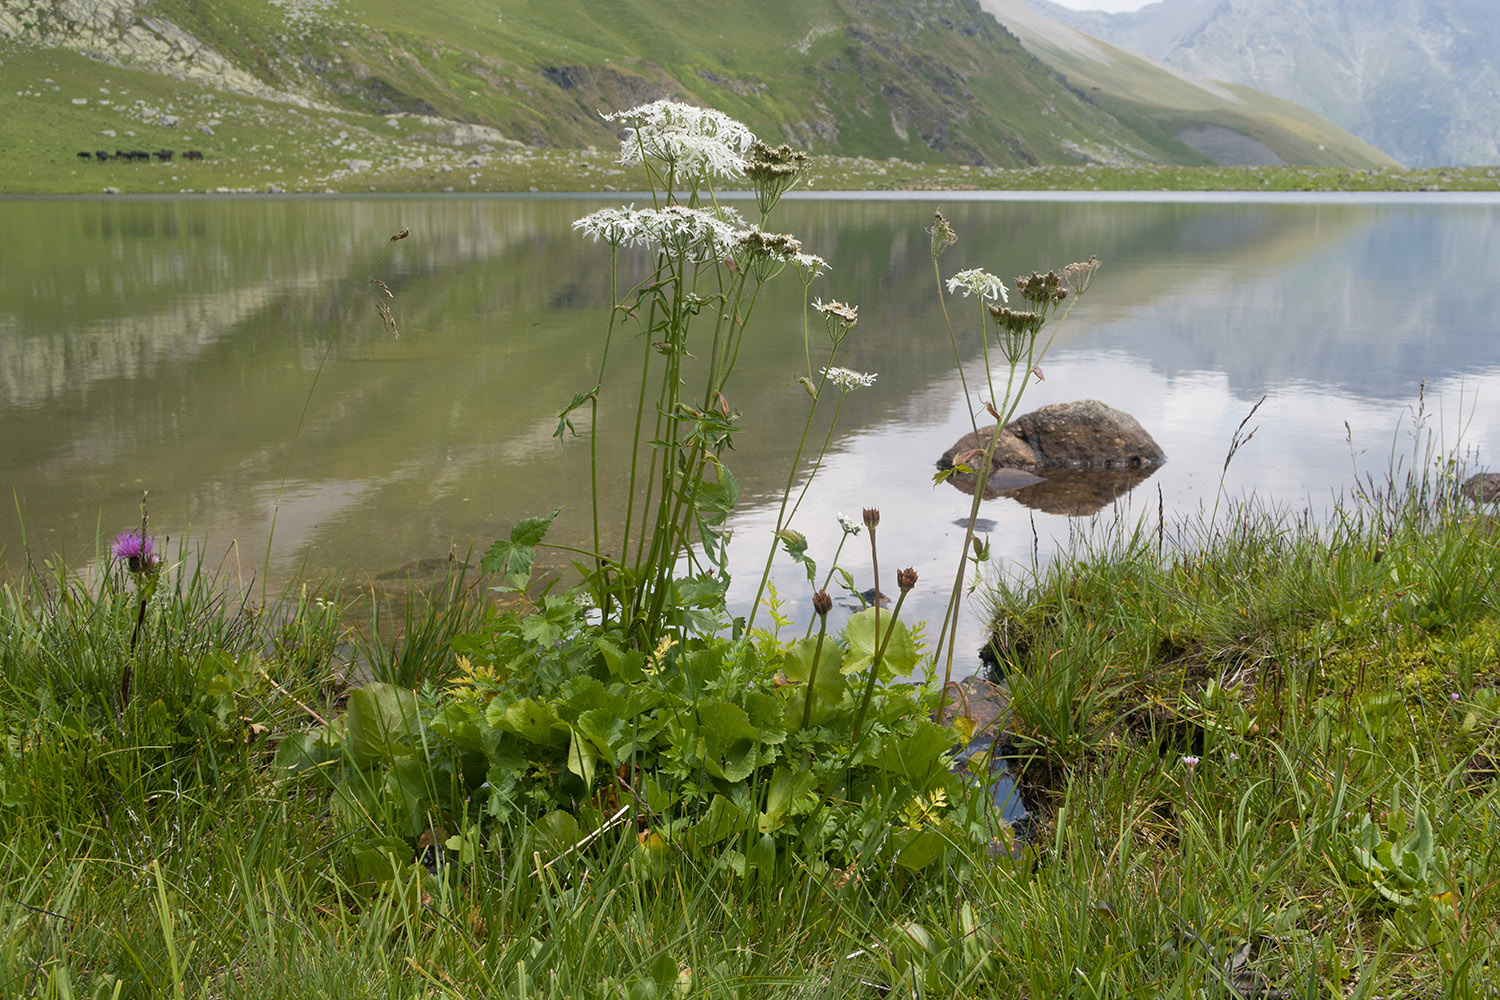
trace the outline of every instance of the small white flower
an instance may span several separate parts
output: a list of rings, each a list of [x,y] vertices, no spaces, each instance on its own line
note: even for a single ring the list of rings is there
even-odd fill
[[[961,290],[966,298],[971,294],[983,299],[998,299],[1003,302],[1008,302],[1008,293],[1006,287],[1001,279],[981,269],[970,269],[959,272],[948,279],[947,285],[950,295]]]
[[[858,535],[862,526],[860,522],[854,520],[839,512],[837,516],[838,523],[846,535]]]
[[[798,253],[793,258],[793,262],[804,272],[804,280],[809,281],[830,269],[828,263],[822,258],[816,255],[807,253]]]
[[[831,367],[820,370],[827,380],[834,383],[842,392],[846,393],[857,387],[867,387],[873,384],[877,377],[877,373],[862,373],[839,367]]]

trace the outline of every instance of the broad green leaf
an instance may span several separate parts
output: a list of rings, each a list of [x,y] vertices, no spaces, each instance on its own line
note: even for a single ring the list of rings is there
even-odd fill
[[[1416,832],[1414,848],[1420,871],[1424,876],[1432,864],[1435,852],[1435,841],[1434,832],[1425,809],[1418,806],[1415,819]]]
[[[817,651],[817,639],[811,638],[795,642],[788,648],[781,670],[789,680],[800,683],[788,699],[786,718],[789,725],[801,727],[810,679],[814,690],[813,709],[809,719],[809,725],[818,725],[835,715],[842,703],[848,680],[841,671],[844,653],[842,647],[830,638],[825,638],[821,651]],[[816,651],[818,655],[817,672],[813,672],[813,656]]]
[[[600,652],[611,675],[627,683],[634,683],[642,679],[645,660],[644,651],[633,649],[623,652],[617,647],[605,639],[600,639],[595,642],[596,649]]]
[[[591,789],[594,785],[595,769],[599,754],[598,750],[589,738],[575,727],[570,729],[570,739],[567,760],[568,770],[582,779],[587,787]]]
[[[568,731],[565,725],[561,725],[551,708],[527,697],[503,707],[497,702],[493,702],[486,716],[490,723],[532,742],[546,746],[560,745],[567,739]]]
[[[882,609],[878,619],[881,638],[891,631],[880,668],[882,679],[889,679],[910,674],[917,666],[919,659],[915,645],[905,624],[893,618],[889,612]],[[876,632],[876,609],[872,607],[857,613],[851,617],[845,628],[844,635],[849,648],[849,654],[844,663],[843,672],[847,675],[866,671],[872,663],[878,646]]]
[[[395,755],[410,752],[411,743],[420,726],[415,692],[386,683],[374,683],[356,689],[350,694],[346,718],[348,736],[346,744],[355,766],[365,767],[377,761],[388,760]]]
[[[768,787],[765,812],[760,816],[760,832],[765,833],[779,829],[787,814],[803,797],[808,795],[817,786],[817,778],[810,770],[802,769],[795,771],[786,767],[779,767],[774,773]]]
[[[947,766],[946,755],[954,746],[954,736],[950,729],[928,722],[921,722],[911,735],[887,744],[880,753],[879,764],[883,769],[904,778],[906,785],[915,791],[924,792],[939,786],[945,786],[954,778]]]
[[[740,809],[724,796],[715,794],[704,814],[693,827],[693,843],[701,849],[710,846],[742,830],[744,816]]]
[[[948,839],[936,830],[928,829],[917,831],[901,831],[896,838],[899,845],[895,861],[902,866],[914,871],[924,868],[942,855],[948,847]]]
[[[757,764],[756,749],[760,734],[743,709],[727,701],[710,701],[700,705],[698,712],[702,735],[705,741],[706,763],[711,773],[732,782],[744,780]]]
[[[539,842],[537,846],[551,849],[555,855],[575,845],[582,837],[582,830],[577,820],[572,814],[558,810],[546,814],[536,821],[531,828]]]

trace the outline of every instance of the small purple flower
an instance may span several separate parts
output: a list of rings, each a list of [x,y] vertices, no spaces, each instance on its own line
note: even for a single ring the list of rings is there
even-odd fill
[[[1200,762],[1200,758],[1196,756],[1183,756],[1182,759],[1184,766],[1191,770]]]
[[[1459,693],[1455,691],[1451,693],[1450,697],[1452,702],[1456,704],[1461,701],[1461,697]]]
[[[1240,756],[1236,753],[1230,753],[1228,757],[1229,761],[1238,761]]]
[[[113,541],[111,549],[116,560],[126,564],[128,570],[133,574],[154,571],[160,561],[154,552],[154,538],[133,530],[119,533]]]

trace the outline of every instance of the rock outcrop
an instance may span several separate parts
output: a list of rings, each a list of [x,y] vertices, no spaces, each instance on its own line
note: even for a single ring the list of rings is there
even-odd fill
[[[1027,505],[1047,512],[1074,515],[1092,513],[1144,480],[1166,460],[1163,450],[1134,418],[1099,401],[1090,399],[1046,406],[1017,418],[1003,430],[994,450],[993,469],[984,487],[985,499],[1007,494]],[[937,464],[940,469],[977,466],[995,433],[994,426],[965,435],[942,455]],[[975,490],[975,473],[956,473],[948,481],[965,493]]]

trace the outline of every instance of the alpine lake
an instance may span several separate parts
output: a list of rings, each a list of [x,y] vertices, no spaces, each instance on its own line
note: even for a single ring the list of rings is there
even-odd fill
[[[557,434],[560,410],[596,377],[610,305],[610,251],[575,234],[570,223],[594,209],[647,197],[387,196],[12,199],[0,201],[0,483],[15,509],[0,520],[0,574],[50,559],[90,572],[115,533],[138,524],[146,491],[152,532],[238,589],[333,581],[349,602],[432,582],[456,560],[471,563],[518,520],[562,508],[548,540],[577,548],[591,545],[588,439]],[[993,554],[983,573],[1021,579],[1082,535],[1159,529],[1171,540],[1249,495],[1291,517],[1322,517],[1363,483],[1451,453],[1463,459],[1460,475],[1484,467],[1500,429],[1500,195],[923,193],[788,197],[772,220],[832,265],[809,294],[858,305],[860,319],[833,363],[879,377],[845,397],[827,451],[792,525],[806,535],[822,581],[843,535],[836,516],[880,508],[880,561],[891,593],[897,567],[913,566],[921,578],[902,616],[940,619],[959,556],[971,497],[933,479],[936,459],[968,430],[989,389],[965,397],[941,310],[926,229],[940,208],[960,237],[940,262],[942,277],[978,266],[1006,279],[1097,255],[1102,265],[1030,381],[1020,410],[1092,397],[1134,416],[1168,454],[1165,466],[1093,512],[1037,496],[986,499],[979,514]],[[788,476],[800,491],[828,426],[815,420],[800,467],[792,469],[807,412],[802,283],[786,273],[760,296],[727,402],[742,417],[727,461],[741,487],[733,527],[731,612],[742,616],[753,599]],[[606,524],[621,518],[643,340],[631,329],[611,357],[600,413],[599,461]],[[798,634],[812,611],[805,569],[778,553],[772,579]],[[975,300],[948,297],[970,389],[983,380]],[[969,598],[958,646],[963,674],[975,670],[987,612],[981,587]],[[846,544],[839,559],[862,589],[872,586],[866,538]],[[813,370],[828,362],[821,321],[809,326]],[[565,579],[572,554],[549,550],[538,565]],[[644,271],[644,257],[623,260],[621,286]],[[858,606],[844,594],[835,616]],[[386,301],[394,329],[376,311]]]

